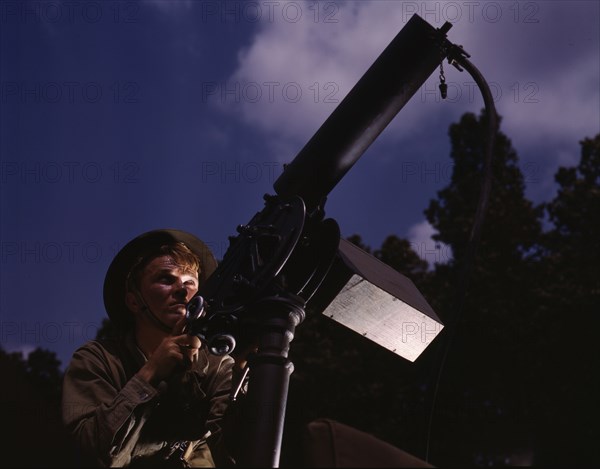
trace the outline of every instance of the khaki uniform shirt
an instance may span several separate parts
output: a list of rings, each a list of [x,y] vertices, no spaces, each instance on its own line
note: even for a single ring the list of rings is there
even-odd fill
[[[65,373],[63,388],[62,413],[64,424],[87,459],[86,464],[115,467],[141,467],[182,466],[203,467],[228,466],[234,464],[225,451],[222,424],[231,389],[233,360],[230,356],[217,357],[201,348],[198,361],[190,371],[177,373],[167,381],[155,387],[134,375],[146,361],[131,335],[124,340],[92,340],[76,351]]]

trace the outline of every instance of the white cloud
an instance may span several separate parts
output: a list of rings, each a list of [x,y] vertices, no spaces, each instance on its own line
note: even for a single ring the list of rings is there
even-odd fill
[[[425,220],[412,226],[408,230],[408,239],[413,250],[418,254],[420,258],[428,262],[430,266],[437,263],[446,263],[452,259],[452,252],[451,247],[442,243],[433,240],[432,237],[436,232],[432,225]]]
[[[505,114],[504,128],[507,134],[518,138],[520,142],[532,147],[541,140],[560,142],[570,141],[574,144],[586,136],[592,137],[600,131],[600,95],[598,65],[591,57],[584,57],[559,74],[548,77],[542,81],[520,85],[521,101],[517,106],[504,106],[498,111]],[[558,162],[561,155],[557,152],[555,157]],[[571,165],[578,161],[570,161]],[[523,102],[527,99],[532,102]]]
[[[553,146],[558,150],[546,155],[543,163],[555,166],[560,158],[558,148],[570,147],[576,149],[581,138],[594,135],[600,131],[600,56],[599,25],[600,11],[598,2],[539,1],[535,2],[486,2],[502,6],[502,18],[499,22],[485,21],[462,21],[450,30],[449,37],[454,43],[462,44],[471,55],[470,59],[483,74],[495,97],[497,110],[502,117],[502,131],[510,137],[516,149],[534,150],[542,145]],[[467,99],[468,91],[462,82],[474,80],[451,71],[448,78],[461,86],[463,100]],[[477,112],[482,105],[480,94],[476,89],[476,97],[470,105]]]
[[[237,68],[224,86],[228,86],[226,94],[220,93],[217,100],[222,107],[240,116],[247,123],[279,138],[300,142],[306,141],[326,119],[400,30],[403,23],[403,10],[389,7],[389,2],[351,2],[338,4],[336,23],[315,22],[313,17],[293,23],[280,20],[264,23],[250,45],[239,53]],[[424,113],[417,105],[412,113]],[[404,124],[411,123],[414,119],[405,119]],[[418,125],[416,121],[410,127]]]
[[[490,84],[497,99],[496,106],[503,119],[502,129],[513,141],[516,147],[534,148],[549,139],[558,144],[575,146],[583,136],[592,135],[600,129],[598,5],[594,2],[409,2],[362,1],[342,3],[336,2],[335,23],[316,21],[306,13],[298,22],[285,21],[276,16],[274,21],[264,21],[248,47],[240,51],[237,68],[229,78],[228,85],[238,84],[239,90],[236,100],[221,97],[220,104],[250,125],[277,139],[298,143],[307,141],[402,27],[415,11],[434,27],[440,27],[446,19],[454,24],[447,36],[454,43],[463,45],[474,63]],[[478,113],[483,106],[479,91],[468,73],[446,66],[446,77],[451,86],[449,100],[441,103],[436,94],[438,75],[437,70],[391,124],[385,135],[399,140],[428,125],[443,113],[453,120],[465,111]],[[544,163],[556,164],[561,155],[553,154]],[[334,102],[326,102],[327,93]]]

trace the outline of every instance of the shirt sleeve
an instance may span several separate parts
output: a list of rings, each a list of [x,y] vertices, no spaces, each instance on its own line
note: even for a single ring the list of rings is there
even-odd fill
[[[231,405],[230,398],[232,386],[232,376],[234,364],[234,360],[229,356],[217,357],[211,356],[209,360],[209,366],[211,370],[210,377],[207,389],[207,396],[210,401],[209,411],[206,423],[206,427],[210,433],[207,439],[214,461],[217,467],[230,467],[235,464],[232,452],[232,442],[227,440],[234,437],[228,428],[222,428],[227,424],[229,419],[224,418],[231,411],[230,407]]]
[[[102,346],[96,342],[90,342],[76,351],[65,373],[63,385],[62,414],[64,424],[84,453],[101,464],[109,466],[122,466],[128,464],[146,418],[159,392],[153,386],[136,376],[127,380],[115,361],[111,362]]]

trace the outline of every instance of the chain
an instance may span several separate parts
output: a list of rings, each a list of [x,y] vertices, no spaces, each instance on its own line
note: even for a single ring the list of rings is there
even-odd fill
[[[448,86],[445,82],[445,78],[443,66],[443,62],[444,61],[440,62],[440,72],[439,77],[440,81],[439,88],[442,99],[446,99]]]

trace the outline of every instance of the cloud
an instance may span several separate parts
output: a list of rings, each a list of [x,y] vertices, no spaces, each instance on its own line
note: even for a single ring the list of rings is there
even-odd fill
[[[600,80],[599,6],[597,2],[542,2],[509,3],[487,2],[503,6],[502,21],[475,21],[457,25],[448,33],[454,43],[463,44],[471,56],[470,60],[478,67],[488,82],[496,99],[497,110],[503,117],[502,130],[513,140],[517,147],[534,148],[545,142],[552,142],[552,145],[568,142],[575,147],[581,138],[597,133],[600,128],[600,90],[597,85]],[[462,79],[453,71],[450,79],[461,85]],[[559,154],[549,155],[554,162],[558,161]],[[466,88],[463,84],[463,100],[467,97]],[[480,100],[478,90],[476,99]]]
[[[451,247],[442,243],[433,240],[432,237],[436,232],[435,228],[427,221],[425,220],[412,226],[408,230],[408,239],[413,250],[418,254],[420,258],[428,262],[430,266],[437,263],[444,264],[452,259],[452,252]]]
[[[564,71],[553,75],[539,82],[531,81],[517,85],[514,89],[511,98],[520,100],[519,106],[505,107],[505,131],[510,135],[517,136],[525,145],[535,145],[539,140],[568,141],[576,142],[586,136],[593,136],[600,128],[600,96],[598,66],[591,57],[583,57],[576,62],[566,67]]]
[[[440,27],[446,20],[454,24],[447,36],[454,43],[463,45],[492,88],[498,111],[503,117],[502,129],[513,141],[516,147],[533,151],[545,143],[562,150],[545,155],[544,164],[555,167],[567,147],[575,148],[582,137],[595,134],[600,127],[599,55],[597,2],[407,2],[363,1],[359,2],[327,2],[335,6],[334,22],[317,21],[305,11],[300,21],[291,22],[275,16],[273,21],[263,21],[249,45],[239,52],[237,67],[228,80],[230,95],[219,94],[219,107],[238,116],[243,122],[275,139],[290,142],[305,142],[318,128],[386,46],[415,12],[435,27]],[[403,118],[394,120],[384,135],[399,140],[409,137],[439,119],[439,115],[447,115],[446,127],[465,111],[478,113],[484,104],[471,76],[446,65],[446,78],[451,87],[448,101],[441,102],[437,94],[438,72],[434,73],[401,112]]]
[[[221,107],[238,116],[249,125],[280,138],[298,142],[306,141],[326,119],[403,26],[402,9],[387,9],[388,2],[349,2],[337,4],[335,22],[326,23],[315,21],[312,17],[293,23],[279,19],[275,21],[263,23],[249,46],[239,52],[237,68],[225,84],[221,84],[217,98]],[[223,86],[228,87],[223,94]]]

